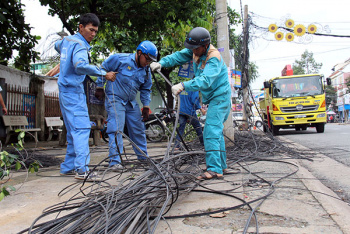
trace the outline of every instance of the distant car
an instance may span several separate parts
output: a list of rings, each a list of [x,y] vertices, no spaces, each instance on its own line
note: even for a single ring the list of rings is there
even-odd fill
[[[243,112],[234,112],[232,113],[233,121],[233,127],[236,127],[241,125],[243,120]],[[251,117],[253,124],[253,126],[257,126],[255,127],[260,128],[263,124],[261,117],[257,116],[252,116],[254,117]]]
[[[243,119],[243,112],[232,112],[233,123],[233,127],[237,127],[237,126],[241,125],[241,123]]]

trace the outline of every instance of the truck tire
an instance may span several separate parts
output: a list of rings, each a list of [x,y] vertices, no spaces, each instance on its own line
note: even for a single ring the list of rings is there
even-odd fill
[[[301,127],[300,126],[296,126],[295,129],[296,131],[300,131],[301,129]]]
[[[279,127],[274,125],[271,123],[270,122],[271,130],[272,133],[274,137],[275,136],[279,134]]]
[[[263,123],[263,131],[266,133],[268,130],[267,123]]]
[[[316,125],[316,129],[317,133],[323,133],[324,131],[325,124],[323,123],[317,123]]]

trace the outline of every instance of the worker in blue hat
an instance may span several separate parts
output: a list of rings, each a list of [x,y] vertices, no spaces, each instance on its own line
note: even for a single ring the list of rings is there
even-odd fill
[[[123,132],[124,126],[126,124],[128,131],[129,138],[136,144],[133,147],[139,161],[144,161],[148,158],[147,149],[147,144],[145,132],[145,124],[141,121],[147,121],[150,110],[149,105],[151,101],[150,96],[152,84],[151,74],[149,64],[154,61],[157,61],[158,51],[155,45],[151,42],[146,40],[142,42],[138,45],[136,53],[120,53],[112,55],[102,63],[102,68],[106,71],[112,71],[116,73],[116,81],[108,81],[102,76],[98,77],[97,81],[96,97],[101,100],[105,97],[105,106],[108,114],[107,123],[107,131],[109,138],[109,164],[110,170],[116,171],[124,169],[121,163],[120,155],[123,151],[123,141],[121,132]],[[137,92],[140,92],[140,99],[143,106],[142,113],[136,99]]]
[[[177,84],[171,87],[173,94],[177,95],[184,90],[189,91],[201,91],[203,104],[209,104],[207,112],[203,136],[204,138],[204,145],[206,153],[206,162],[207,170],[196,179],[205,179],[222,178],[225,169],[227,169],[225,144],[223,132],[224,124],[229,115],[231,106],[231,89],[229,84],[227,67],[218,50],[210,43],[211,39],[210,35],[207,29],[200,27],[196,27],[189,32],[184,43],[186,48],[180,51],[174,53],[163,58],[157,63],[152,63],[150,66],[153,72],[165,67],[171,67],[183,64],[192,60],[195,77],[191,80]]]

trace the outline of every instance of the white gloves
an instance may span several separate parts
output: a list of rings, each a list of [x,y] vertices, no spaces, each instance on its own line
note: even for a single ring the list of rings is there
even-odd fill
[[[150,67],[152,71],[156,71],[161,70],[161,64],[157,62],[152,62],[150,65]]]
[[[181,83],[183,82],[179,83],[175,85],[174,84],[171,88],[172,92],[175,96],[182,92],[185,88],[184,87],[183,83]]]

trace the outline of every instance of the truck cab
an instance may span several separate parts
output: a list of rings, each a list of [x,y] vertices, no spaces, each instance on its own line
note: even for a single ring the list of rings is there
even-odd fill
[[[323,134],[326,121],[327,123],[325,94],[323,76],[318,74],[293,75],[289,72],[287,76],[276,77],[264,82],[265,98],[260,101],[260,107],[263,113],[263,120],[265,123],[264,131],[271,130],[274,135],[278,135],[279,129],[295,128],[296,131],[305,130],[309,127],[316,127],[316,131]]]

